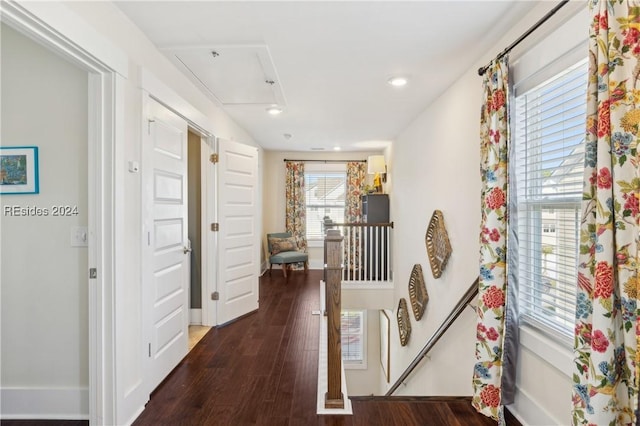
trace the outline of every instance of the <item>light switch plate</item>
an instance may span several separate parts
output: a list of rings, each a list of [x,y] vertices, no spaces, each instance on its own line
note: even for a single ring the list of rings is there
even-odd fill
[[[72,247],[88,247],[88,228],[81,226],[75,226],[71,228],[70,235],[70,243]]]

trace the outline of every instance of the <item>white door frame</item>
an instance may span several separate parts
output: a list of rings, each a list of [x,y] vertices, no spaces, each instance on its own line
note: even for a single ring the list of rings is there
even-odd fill
[[[210,161],[210,155],[217,152],[215,138],[211,136],[202,136],[201,147],[202,156],[201,161],[201,201],[202,205],[201,220],[201,244],[202,283],[201,288],[202,326],[217,326],[216,318],[217,312],[216,302],[212,300],[211,294],[218,289],[216,281],[218,266],[218,254],[217,237],[218,233],[211,230],[211,224],[217,222],[217,175],[214,164]]]
[[[123,228],[116,225],[123,220],[122,211],[116,209],[116,199],[122,199],[124,185],[118,184],[122,177],[117,174],[115,166],[121,159],[122,151],[118,149],[116,141],[123,131],[122,121],[116,118],[123,110],[123,77],[116,72],[128,66],[126,57],[117,50],[103,45],[100,57],[112,59],[104,62],[74,42],[74,37],[64,37],[71,25],[64,20],[65,11],[57,6],[42,9],[36,4],[18,4],[14,2],[2,2],[0,20],[75,64],[88,73],[88,198],[88,224],[89,228],[88,257],[89,268],[95,268],[97,275],[88,280],[89,359],[89,419],[91,425],[115,424],[116,395],[114,338],[115,314],[114,304],[117,254],[115,246],[119,236],[116,232]],[[87,43],[92,44],[96,39],[87,38]]]

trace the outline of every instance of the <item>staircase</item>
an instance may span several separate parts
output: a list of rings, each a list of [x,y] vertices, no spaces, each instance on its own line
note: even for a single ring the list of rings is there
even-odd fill
[[[347,267],[347,262],[342,263],[342,256],[350,250],[356,265],[369,264],[363,263],[357,250],[353,249],[353,244],[360,246],[362,233],[356,232],[357,238],[350,234],[351,243],[343,243],[344,239],[338,229],[328,231],[325,241],[324,305],[326,309],[326,331],[321,338],[320,353],[326,354],[326,358],[321,357],[320,364],[327,368],[319,368],[319,387],[321,380],[327,384],[318,390],[324,395],[318,394],[318,413],[331,415],[347,414],[337,410],[346,409],[359,419],[358,424],[377,425],[390,425],[395,424],[408,425],[495,425],[494,421],[477,412],[471,405],[471,397],[448,396],[393,396],[394,392],[410,377],[418,366],[468,306],[477,298],[479,279],[474,281],[402,374],[383,396],[348,397],[344,380],[344,372],[341,357],[340,325],[341,295],[347,277],[350,284],[357,278],[377,276],[385,280],[391,277],[390,264],[385,266],[389,272],[387,276],[380,274],[376,264],[369,270],[372,274],[353,266],[350,272],[343,269]],[[507,425],[521,425],[514,417],[507,413]],[[365,257],[372,253],[380,257],[380,251],[362,253]],[[360,227],[346,227],[342,224],[342,229],[354,229]],[[388,249],[391,242],[386,241]],[[387,233],[392,227],[387,227]]]
[[[391,396],[398,388],[406,380],[425,357],[456,320],[464,310],[476,298],[478,291],[479,279],[477,278],[461,298],[447,317],[426,343],[422,349],[406,369],[399,377],[386,393],[386,396]]]
[[[477,412],[471,405],[471,397],[408,397],[386,396],[369,396],[365,397],[351,397],[354,416],[358,419],[357,424],[368,425],[441,426],[495,426],[496,422]],[[520,422],[505,409],[505,418],[507,426],[521,426]]]

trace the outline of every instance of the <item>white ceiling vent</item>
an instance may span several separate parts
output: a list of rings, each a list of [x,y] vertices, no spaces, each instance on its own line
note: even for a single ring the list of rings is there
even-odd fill
[[[179,49],[170,49],[170,53],[185,67],[195,83],[201,87],[221,104],[226,106],[239,105],[276,105],[284,107],[286,103],[268,47],[264,45],[230,45],[226,46],[214,46]]]

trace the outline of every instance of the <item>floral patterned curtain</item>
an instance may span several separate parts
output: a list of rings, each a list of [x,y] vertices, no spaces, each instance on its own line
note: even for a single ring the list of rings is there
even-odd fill
[[[358,223],[362,221],[362,205],[361,196],[364,192],[365,180],[365,173],[366,163],[360,161],[356,162],[347,162],[346,168],[347,178],[346,206],[345,213],[345,223]]]
[[[345,223],[362,223],[362,201],[361,197],[364,193],[365,179],[366,175],[365,173],[366,163],[360,161],[358,162],[347,162],[346,167],[346,180],[347,187],[346,196]],[[350,227],[345,229],[344,262],[347,266],[346,271],[353,276],[346,278],[353,278],[359,273],[360,267],[360,235],[363,228],[357,227]]]
[[[507,331],[511,329],[506,327],[508,314],[507,304],[508,296],[506,256],[507,242],[508,160],[509,125],[508,102],[508,58],[504,57],[493,62],[484,75],[483,87],[484,99],[481,114],[481,175],[482,183],[481,204],[480,257],[479,292],[477,312],[478,318],[476,348],[476,360],[473,377],[473,406],[480,412],[497,420],[502,419],[502,407],[510,402],[511,394],[506,398],[503,384],[505,365],[504,347]],[[514,384],[512,380],[507,387],[510,394]]]
[[[306,232],[306,212],[305,187],[304,162],[286,161],[286,192],[285,196],[286,200],[286,231],[291,233],[296,239],[299,250],[306,251],[307,247]]]
[[[640,129],[640,86],[639,82],[640,60],[640,6],[630,0],[590,1],[591,23],[589,49],[590,65],[587,106],[584,189],[578,273],[574,354],[572,421],[574,425],[633,425],[637,420],[639,372],[638,367],[640,327],[638,323],[638,223],[640,179],[637,146]]]

